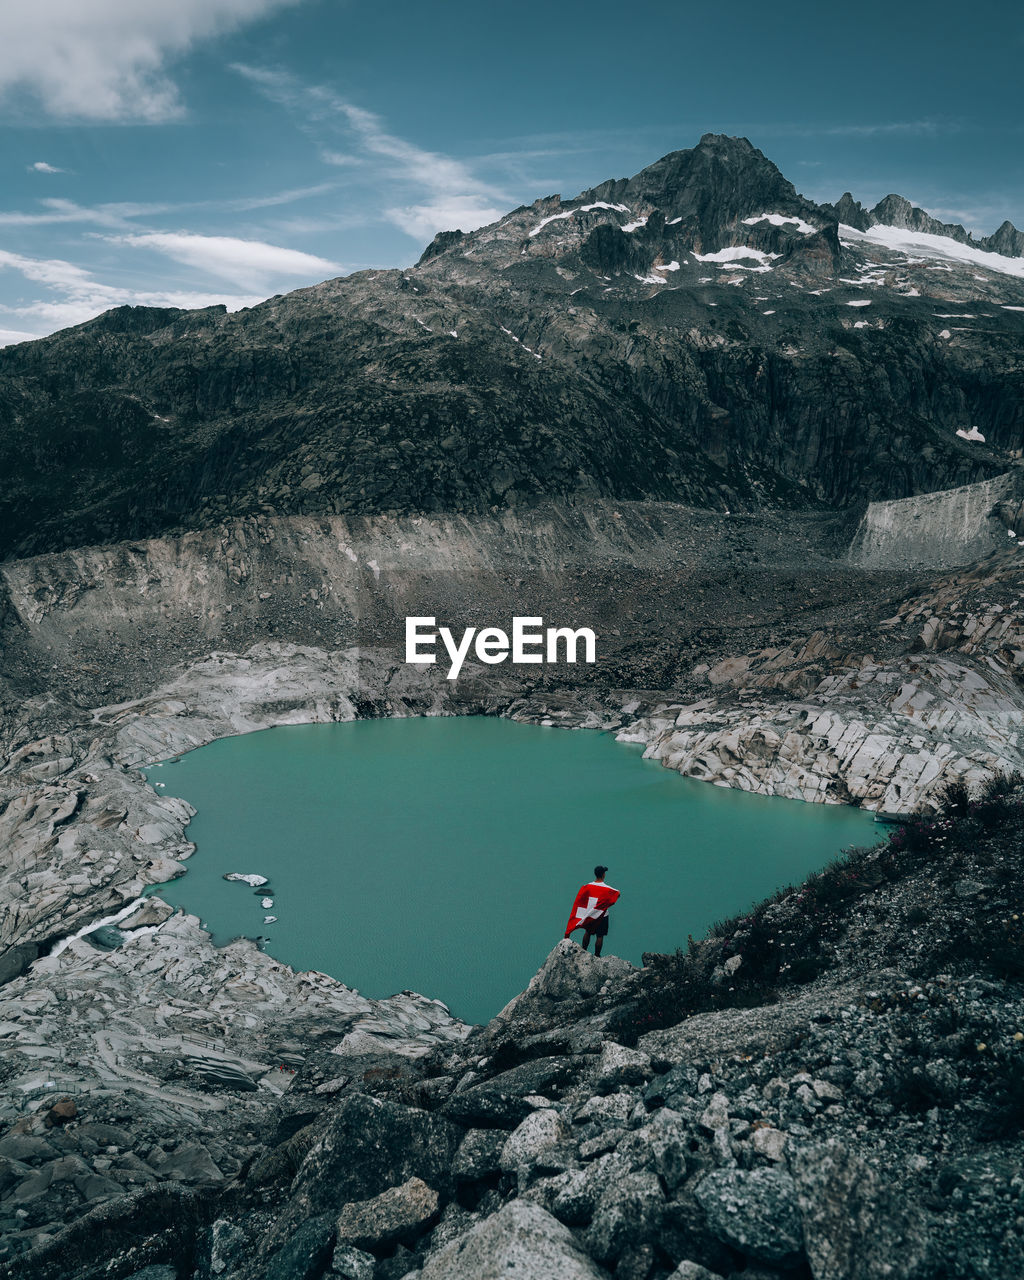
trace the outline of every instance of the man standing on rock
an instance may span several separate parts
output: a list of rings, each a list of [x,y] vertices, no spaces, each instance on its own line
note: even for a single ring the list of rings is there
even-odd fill
[[[604,937],[608,934],[608,909],[620,898],[620,892],[605,883],[606,867],[599,865],[594,868],[594,881],[582,886],[576,896],[565,933],[567,939],[576,928],[584,928],[584,936],[581,944],[584,950],[588,949],[591,936],[595,936],[595,956],[601,956]]]

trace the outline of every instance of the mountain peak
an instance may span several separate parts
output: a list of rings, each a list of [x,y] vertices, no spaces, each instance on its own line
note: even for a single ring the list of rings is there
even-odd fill
[[[580,195],[580,200],[626,204],[641,213],[657,209],[669,223],[682,223],[698,247],[717,246],[723,228],[746,216],[768,212],[803,217],[816,213],[818,208],[802,198],[774,164],[746,138],[707,133],[693,148],[670,152],[629,179],[610,180]]]

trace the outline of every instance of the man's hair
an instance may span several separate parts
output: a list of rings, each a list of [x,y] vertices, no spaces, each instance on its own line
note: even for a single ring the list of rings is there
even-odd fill
[[[607,873],[608,868],[604,866],[599,865],[594,868],[594,873],[595,877],[599,878],[603,876]]]

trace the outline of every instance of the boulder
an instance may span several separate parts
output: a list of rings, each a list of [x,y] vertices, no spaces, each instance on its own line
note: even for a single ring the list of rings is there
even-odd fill
[[[492,1024],[547,1015],[560,1004],[598,995],[605,984],[614,982],[634,971],[634,966],[618,956],[597,957],[586,951],[576,942],[568,938],[557,944],[524,991],[501,1010]]]
[[[101,1174],[95,1173],[87,1173],[74,1178],[74,1185],[85,1200],[92,1201],[123,1194],[124,1188],[117,1182]]]
[[[374,1280],[376,1260],[372,1255],[347,1243],[341,1243],[335,1249],[332,1256],[330,1269],[332,1274],[342,1280]]]
[[[159,898],[152,895],[146,899],[138,909],[129,916],[119,922],[119,927],[122,932],[142,927],[150,927],[160,925],[174,914],[174,908]]]
[[[11,1188],[32,1175],[32,1169],[28,1165],[4,1156],[0,1156],[0,1199],[6,1196]]]
[[[47,1138],[31,1134],[17,1133],[9,1133],[0,1140],[0,1155],[11,1160],[34,1164],[53,1159],[58,1153],[56,1148]]]
[[[419,1178],[445,1195],[451,1187],[451,1165],[463,1133],[459,1128],[437,1114],[355,1093],[344,1098],[334,1109],[326,1128],[304,1157],[293,1182],[291,1202],[285,1221],[298,1220],[324,1212],[338,1213],[344,1204],[372,1198],[409,1178]]]
[[[552,1211],[562,1222],[572,1226],[584,1225],[592,1219],[598,1204],[608,1189],[627,1176],[630,1171],[629,1162],[617,1152],[612,1152],[594,1161],[584,1169],[570,1174],[568,1180],[553,1202]]]
[[[722,1280],[720,1275],[695,1262],[688,1260],[683,1260],[667,1279],[669,1280]]]
[[[442,1113],[462,1124],[484,1127],[515,1127],[535,1108],[529,1099],[538,1095],[547,1099],[558,1096],[581,1076],[587,1064],[580,1058],[559,1056],[539,1058],[519,1065],[482,1082],[454,1092],[444,1103]]]
[[[453,1174],[457,1181],[470,1182],[488,1177],[500,1171],[502,1150],[507,1140],[504,1130],[473,1129],[467,1133],[456,1153],[452,1168]]]
[[[929,1218],[921,1208],[908,1200],[898,1181],[884,1181],[877,1172],[838,1141],[795,1150],[790,1160],[807,1255],[815,1280],[879,1280],[883,1277],[899,1275],[900,1280],[921,1280],[934,1273],[930,1242],[934,1234]]]
[[[644,1092],[644,1098],[649,1109],[665,1105],[678,1109],[682,1105],[692,1102],[697,1093],[699,1074],[689,1063],[681,1063],[673,1066],[670,1070],[654,1079]]]
[[[783,1161],[787,1137],[786,1133],[776,1128],[769,1126],[763,1126],[754,1130],[751,1139],[751,1145],[757,1153],[775,1162]]]
[[[706,1175],[695,1187],[695,1196],[706,1214],[708,1228],[713,1236],[755,1260],[787,1267],[798,1262],[803,1252],[803,1231],[797,1207],[797,1190],[792,1177],[786,1172],[773,1168],[762,1168],[749,1171],[728,1168],[716,1170]]]
[[[540,1206],[520,1200],[513,1200],[427,1260],[419,1280],[555,1280],[601,1280],[602,1273],[580,1248],[570,1231]]]
[[[35,942],[27,941],[14,944],[0,954],[0,985],[3,985],[22,975],[39,956],[39,947]]]
[[[167,1179],[186,1184],[197,1184],[222,1180],[223,1176],[206,1147],[199,1143],[181,1144],[176,1150],[166,1155],[156,1167],[157,1172]]]
[[[385,1250],[399,1242],[411,1243],[437,1218],[440,1203],[438,1194],[421,1179],[413,1177],[401,1185],[387,1190],[370,1199],[344,1204],[336,1222],[337,1240],[364,1250]]]
[[[538,1165],[542,1160],[545,1151],[563,1142],[567,1136],[567,1131],[559,1113],[552,1109],[536,1110],[525,1118],[508,1138],[503,1147],[500,1158],[500,1168],[507,1173]]]
[[[688,1153],[692,1132],[681,1115],[670,1109],[665,1108],[656,1112],[648,1124],[625,1135],[616,1149],[636,1167],[649,1169],[660,1177],[669,1192],[674,1191],[685,1179],[689,1170]]]
[[[610,1092],[620,1085],[639,1085],[651,1077],[651,1061],[649,1055],[639,1050],[630,1049],[611,1041],[605,1041],[602,1046],[596,1070],[595,1089],[599,1092]]]
[[[638,1171],[615,1180],[605,1187],[597,1200],[591,1224],[584,1234],[585,1245],[593,1258],[606,1265],[614,1264],[624,1253],[659,1238],[661,1213],[664,1206],[664,1195],[657,1175],[648,1171]]]
[[[78,1111],[74,1099],[67,1097],[58,1100],[49,1108],[45,1115],[45,1123],[48,1128],[61,1126],[76,1118]]]
[[[334,1239],[334,1225],[329,1214],[309,1219],[298,1227],[289,1240],[275,1252],[266,1265],[263,1280],[320,1280],[331,1256]]]

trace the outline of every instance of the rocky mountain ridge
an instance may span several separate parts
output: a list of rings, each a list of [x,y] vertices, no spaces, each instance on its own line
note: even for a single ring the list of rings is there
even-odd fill
[[[1024,257],[1024,233],[1017,229],[1010,220],[1005,220],[995,232],[988,236],[976,237],[960,224],[944,223],[928,214],[900,195],[890,193],[869,210],[853,198],[851,192],[846,192],[835,205],[822,207],[831,211],[840,223],[865,231],[876,225],[896,227],[949,238],[966,245],[1012,258]]]
[[[832,211],[805,200],[766,158],[746,141],[709,135],[691,150],[671,154],[634,177],[602,184],[569,202],[548,196],[468,235],[445,233],[410,270],[356,273],[237,312],[121,308],[71,330],[0,352],[0,553],[9,556],[211,525],[241,515],[472,512],[530,507],[550,499],[668,500],[716,510],[819,509],[901,497],[981,480],[1003,471],[1020,447],[1022,402],[1019,354],[1024,302],[1019,260],[911,230],[841,227]]]

